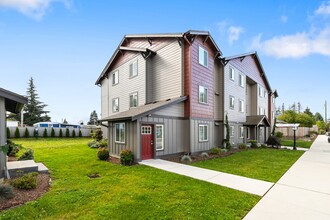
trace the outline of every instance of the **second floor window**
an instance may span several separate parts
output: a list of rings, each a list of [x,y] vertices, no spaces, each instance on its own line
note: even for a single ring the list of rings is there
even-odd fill
[[[259,86],[259,95],[260,97],[264,97],[264,91],[263,87]]]
[[[229,99],[229,107],[233,109],[234,109],[235,103],[235,98],[232,96],[230,96]]]
[[[202,66],[208,67],[208,54],[207,50],[203,49],[205,48],[199,47],[199,55],[198,60],[199,58],[199,64],[204,65]]]
[[[244,101],[243,100],[239,100],[239,111],[243,113],[244,111]]]
[[[135,76],[137,76],[138,72],[138,69],[137,60],[135,61],[129,65],[129,77],[131,78]]]
[[[199,86],[199,103],[207,103],[207,88],[202,86]]]
[[[229,68],[229,78],[234,81],[235,80],[235,76],[234,69],[230,67]]]
[[[133,92],[130,96],[130,108],[135,107],[139,106],[138,105],[138,94],[136,91],[134,94]]]
[[[259,115],[265,115],[265,109],[261,107],[259,107]]]
[[[118,112],[119,110],[119,98],[114,98],[112,102],[112,108],[113,112]]]
[[[244,78],[242,74],[239,74],[239,85],[242,87],[244,87]]]
[[[119,71],[118,70],[112,73],[112,85],[115,85],[119,83]]]

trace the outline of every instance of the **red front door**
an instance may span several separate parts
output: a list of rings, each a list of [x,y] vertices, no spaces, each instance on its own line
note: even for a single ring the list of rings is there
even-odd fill
[[[142,152],[142,160],[151,159],[153,158],[153,126],[151,125],[142,125],[141,128]]]

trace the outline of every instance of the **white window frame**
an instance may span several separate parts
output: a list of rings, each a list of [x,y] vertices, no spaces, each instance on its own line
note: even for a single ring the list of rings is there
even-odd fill
[[[207,92],[208,94],[208,89],[204,86],[199,85],[199,93],[198,91],[199,97],[199,103],[206,104],[207,104],[208,98]],[[203,95],[202,97],[200,96]],[[201,94],[202,93],[204,94]]]
[[[112,75],[112,84],[113,86],[119,84],[119,70],[117,70],[113,72]]]
[[[232,109],[236,108],[235,107],[235,97],[233,96],[229,96],[229,107]]]
[[[244,113],[244,107],[245,105],[244,100],[239,100],[239,112]]]
[[[240,138],[244,138],[244,127],[242,126],[238,129],[241,129],[239,130]]]
[[[230,126],[230,137],[234,137],[235,135],[235,127],[234,126]]]
[[[118,143],[125,144],[126,132],[125,127],[125,123],[123,122],[121,123],[115,123],[115,143]],[[118,133],[119,131],[119,134],[121,131],[120,130],[122,130],[123,130],[123,139],[120,138],[120,133],[119,135],[119,137],[118,135],[119,140],[117,139],[117,126],[121,126],[119,125],[123,125],[123,127],[121,128],[119,127],[118,129],[119,129]]]
[[[272,118],[274,121],[275,117],[275,111],[272,111]]]
[[[138,61],[137,60],[133,61],[131,64],[130,62],[129,69],[129,77],[132,78],[138,75]]]
[[[130,108],[134,108],[138,106],[138,92],[133,92],[135,93],[131,93],[129,97],[129,104]],[[132,102],[134,98],[135,96],[136,98],[136,106],[134,106],[133,107]]]
[[[207,68],[208,68],[208,51],[202,47],[200,46],[199,45],[198,60],[199,64]],[[205,57],[206,55],[206,59]]]
[[[141,134],[144,135],[152,134],[152,127],[150,126],[141,126]]]
[[[208,140],[208,125],[206,124],[199,124],[198,134],[199,138],[199,142],[207,142]],[[205,131],[206,133],[206,140],[205,137]],[[201,136],[201,132],[203,133]],[[202,132],[201,130],[202,128]]]
[[[112,101],[112,112],[119,112],[119,97],[115,97],[117,98],[113,98]],[[117,109],[115,109],[115,105],[116,99],[118,104],[117,105]]]
[[[272,103],[275,104],[275,98],[276,97],[272,96]]]
[[[259,96],[262,97],[264,96],[264,88],[260,86],[259,87]]]
[[[229,76],[230,80],[234,81],[235,79],[235,72],[234,68],[230,67],[229,68]]]
[[[156,142],[155,140],[156,144],[156,151],[159,151],[164,150],[164,125],[162,124],[156,124],[155,127],[155,136]],[[161,140],[162,138],[161,142],[159,140],[158,142],[157,131],[158,133],[157,129],[160,128],[162,129],[162,135]],[[159,144],[160,142],[161,144],[161,146],[159,146]]]
[[[244,76],[241,74],[239,74],[239,86],[243,87],[244,89]]]

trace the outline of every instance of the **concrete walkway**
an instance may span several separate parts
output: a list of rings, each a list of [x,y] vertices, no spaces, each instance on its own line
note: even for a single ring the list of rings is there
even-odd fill
[[[257,195],[262,196],[275,184],[273,183],[249,178],[235,175],[206,169],[187,165],[158,159],[152,159],[148,160],[143,160],[140,164],[156,168],[170,172],[186,176],[205,181],[212,183],[230,188]]]
[[[319,135],[311,147],[311,149],[305,153],[303,155],[271,189],[247,215],[244,219],[247,220],[258,219],[279,219],[283,220],[302,219],[316,219],[320,220],[325,219],[330,219],[330,144],[327,140],[327,136]]]

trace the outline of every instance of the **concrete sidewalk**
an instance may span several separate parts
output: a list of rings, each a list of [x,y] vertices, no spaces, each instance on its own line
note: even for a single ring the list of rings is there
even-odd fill
[[[320,134],[311,147],[285,174],[263,198],[259,202],[247,215],[244,219],[246,220],[257,219],[279,219],[283,220],[302,219],[330,219],[330,145],[327,140],[327,137]]]
[[[205,181],[212,183],[230,188],[257,195],[262,196],[275,184],[273,183],[249,178],[235,175],[206,169],[187,165],[158,159],[151,159],[149,160],[145,160],[139,163],[141,164],[164,170],[170,172],[186,176]]]

